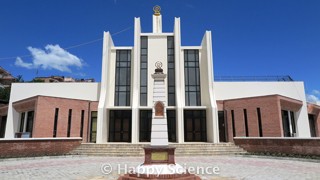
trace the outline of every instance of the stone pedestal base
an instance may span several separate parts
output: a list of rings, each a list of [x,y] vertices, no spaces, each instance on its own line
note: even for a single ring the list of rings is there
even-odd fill
[[[124,175],[118,178],[118,180],[136,180],[153,179],[151,180],[161,179],[190,180],[200,180],[200,177],[193,174],[188,173],[181,165],[175,163],[174,155],[175,147],[163,146],[148,146],[144,147],[145,155],[145,159],[144,163],[136,167],[135,171]]]
[[[168,175],[151,176],[147,177],[134,177],[128,174],[127,174],[125,175],[124,175],[118,178],[118,180],[142,180],[149,179],[154,180],[167,179],[171,180],[169,179],[180,180],[201,180],[201,178],[193,174],[186,174],[183,176],[176,176],[176,177]]]
[[[145,160],[143,165],[158,164],[175,164],[175,162],[174,155],[175,147],[163,146],[146,146],[148,147],[144,147],[145,155]]]

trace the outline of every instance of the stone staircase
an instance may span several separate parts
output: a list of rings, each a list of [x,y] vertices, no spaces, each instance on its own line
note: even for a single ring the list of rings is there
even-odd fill
[[[83,143],[77,148],[68,154],[74,155],[78,155],[101,156],[144,156],[143,146],[148,146],[148,144],[129,144],[117,143],[103,144]],[[170,144],[170,146],[176,147],[175,154],[177,156],[204,156],[225,155],[237,155],[246,154],[246,151],[232,143],[221,143],[217,144],[205,143],[186,143],[184,144]]]

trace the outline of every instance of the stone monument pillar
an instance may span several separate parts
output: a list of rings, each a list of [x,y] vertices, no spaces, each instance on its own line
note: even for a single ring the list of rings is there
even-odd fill
[[[152,123],[151,136],[151,145],[144,147],[145,154],[145,158],[144,163],[136,167],[135,171],[125,175],[118,178],[118,180],[132,180],[155,179],[165,179],[188,180],[201,180],[197,175],[191,174],[185,169],[180,165],[175,163],[174,155],[175,147],[168,146],[168,132],[167,127],[166,104],[166,99],[165,82],[166,74],[163,73],[162,64],[161,62],[157,62],[156,65],[155,73],[151,75],[154,80],[153,97]]]

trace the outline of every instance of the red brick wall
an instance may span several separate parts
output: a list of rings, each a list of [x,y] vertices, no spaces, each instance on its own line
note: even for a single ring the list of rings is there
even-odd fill
[[[223,107],[227,112],[227,122],[228,140],[233,142],[232,118],[231,114],[231,110],[235,111],[234,112],[234,119],[235,125],[236,137],[246,137],[245,130],[244,109],[248,110],[247,111],[248,131],[249,137],[259,137],[259,129],[257,108],[260,108],[261,115],[261,119],[262,131],[263,137],[283,137],[282,124],[281,109],[294,111],[298,111],[302,107],[302,102],[292,99],[277,95],[272,95],[270,96],[265,96],[255,97],[236,99],[227,100],[223,101],[223,105],[221,105],[221,101],[218,102],[218,107]]]
[[[42,96],[37,96],[30,99],[20,101],[16,103],[16,110],[20,112],[19,109],[24,110],[27,108],[30,109],[34,109],[35,112],[32,137],[37,138],[45,137],[48,138],[53,137],[53,133],[55,113],[55,109],[59,108],[58,120],[57,127],[57,137],[67,137],[69,109],[72,109],[71,127],[70,132],[70,137],[80,137],[81,119],[81,113],[83,109],[84,111],[83,136],[83,142],[87,142],[88,139],[89,127],[91,116],[91,111],[97,111],[98,102],[92,102],[84,100],[71,99],[54,97]],[[32,99],[33,104],[30,103]]]
[[[316,127],[316,133],[317,137],[320,137],[320,106],[313,104],[308,104],[308,114],[310,114],[314,115],[315,119]]]
[[[259,135],[258,116],[257,112],[257,108],[260,108],[261,116],[261,120],[263,132],[263,136],[274,137],[280,137],[282,129],[280,118],[281,118],[280,106],[278,100],[276,96],[268,96],[264,97],[249,98],[229,100],[224,101],[224,109],[227,110],[228,137],[229,141],[233,141],[232,118],[231,114],[231,110],[234,110],[234,117],[236,136],[238,137],[245,136],[244,110],[245,109],[247,110],[247,114],[248,126],[249,137],[258,137]]]
[[[0,140],[0,158],[17,157],[30,157],[34,156],[55,155],[61,155],[66,154],[74,149],[80,145],[82,141],[81,138],[77,138],[53,139],[43,139],[39,138],[39,139],[27,139],[4,140]]]
[[[306,139],[298,138],[241,138],[237,137],[235,138],[234,139],[234,143],[249,152],[254,153],[275,153],[290,154],[309,155],[313,155],[320,156],[320,138],[304,138]]]

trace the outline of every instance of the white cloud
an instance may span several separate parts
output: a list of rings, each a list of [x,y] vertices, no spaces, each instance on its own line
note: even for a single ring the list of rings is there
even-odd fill
[[[23,60],[19,57],[18,56],[15,62],[15,65],[18,66],[23,67],[28,69],[32,69],[33,68],[33,64],[31,63],[27,63],[23,62]]]
[[[320,91],[318,90],[314,90],[310,93],[312,94],[307,94],[306,97],[308,102],[314,103],[318,105],[320,105]]]
[[[320,95],[320,91],[318,90],[314,90],[313,89],[312,94],[319,95]]]
[[[45,70],[48,69],[53,69],[58,70],[62,72],[71,72],[71,71],[70,67],[74,67],[81,68],[84,64],[83,60],[65,50],[58,45],[45,45],[45,50],[37,48],[30,47],[26,48],[30,51],[32,58],[32,63],[28,63],[23,61],[20,57],[17,57],[15,64],[17,66],[23,67],[28,69],[41,68]]]

